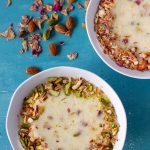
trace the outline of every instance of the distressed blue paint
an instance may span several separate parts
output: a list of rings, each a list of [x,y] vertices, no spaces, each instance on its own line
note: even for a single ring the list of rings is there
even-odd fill
[[[25,68],[28,66],[32,66],[34,65],[40,67],[42,70],[61,65],[72,66],[78,67],[89,70],[97,74],[107,81],[116,91],[122,100],[125,107],[127,113],[128,123],[128,131],[127,138],[124,150],[149,150],[150,144],[150,121],[149,117],[150,111],[150,80],[138,80],[125,77],[113,71],[104,64],[98,57],[94,51],[89,41],[85,30],[82,29],[81,25],[84,20],[84,10],[79,10],[77,9],[70,14],[76,18],[76,27],[75,31],[70,39],[62,35],[55,34],[50,40],[42,44],[44,51],[40,57],[32,57],[30,51],[22,55],[19,54],[19,50],[21,47],[21,41],[18,39],[8,42],[2,38],[0,40],[0,150],[11,150],[11,147],[7,138],[5,128],[5,122],[6,114],[10,100],[12,94],[18,85],[23,81],[29,77],[29,76],[25,74]],[[14,23],[15,28],[21,19],[20,20],[20,16],[25,15],[33,15],[29,10],[29,7],[33,0],[14,0],[12,6],[8,8],[6,6],[6,0],[0,0],[0,31],[4,30],[8,27],[10,23]],[[57,42],[58,44],[61,40],[65,42],[65,45],[61,48],[58,57],[53,57],[49,54],[48,49],[48,44],[52,42]],[[74,51],[79,52],[79,56],[77,60],[73,61],[69,61],[66,57],[67,53]],[[62,22],[66,21],[66,17],[63,17]],[[33,16],[39,16],[35,12]],[[46,23],[45,28],[46,30]],[[49,1],[52,2],[52,0]]]

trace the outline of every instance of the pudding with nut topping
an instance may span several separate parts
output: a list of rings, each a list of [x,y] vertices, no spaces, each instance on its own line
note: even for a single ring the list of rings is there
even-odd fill
[[[119,130],[119,126],[116,115],[115,110],[110,101],[103,91],[89,82],[82,78],[77,79],[73,78],[59,77],[50,77],[44,84],[40,84],[33,90],[29,96],[25,97],[21,112],[20,119],[20,124],[19,135],[20,141],[22,145],[25,150],[33,149],[38,150],[83,150],[106,149],[112,150],[115,143],[117,139],[117,134]]]

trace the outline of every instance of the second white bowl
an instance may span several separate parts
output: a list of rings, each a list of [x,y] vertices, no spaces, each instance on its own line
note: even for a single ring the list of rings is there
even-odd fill
[[[113,61],[109,58],[109,56],[103,53],[103,49],[102,49],[98,40],[96,36],[96,34],[94,30],[94,18],[99,4],[100,0],[91,0],[88,7],[86,15],[86,24],[88,36],[93,47],[98,55],[104,62],[106,64],[111,68],[119,73],[120,73],[127,76],[135,78],[144,79],[150,79],[150,71],[144,71],[144,72],[133,70],[128,69],[121,67],[120,67]]]

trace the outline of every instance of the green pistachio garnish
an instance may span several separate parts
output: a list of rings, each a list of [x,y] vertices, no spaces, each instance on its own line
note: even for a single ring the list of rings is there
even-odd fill
[[[59,96],[60,92],[59,91],[49,90],[50,95],[57,96]]]
[[[48,25],[51,26],[56,24],[57,22],[57,20],[53,18],[51,18],[47,20]]]
[[[28,129],[30,126],[30,124],[28,123],[24,123],[20,126],[23,128]]]
[[[66,84],[64,90],[65,93],[68,97],[71,93],[71,82],[70,82]]]
[[[44,150],[42,146],[40,145],[38,146],[36,146],[35,150]]]
[[[45,41],[49,39],[50,37],[50,32],[51,32],[48,28],[43,34],[43,38]]]
[[[74,93],[77,97],[81,97],[81,92],[79,91],[75,91]]]
[[[49,77],[47,81],[49,82],[47,83],[49,83],[53,82],[57,80],[57,77]]]
[[[20,138],[20,142],[24,149],[25,147],[26,149],[26,145],[24,139]]]
[[[40,106],[39,109],[39,113],[41,114],[45,111],[45,107],[44,106]]]

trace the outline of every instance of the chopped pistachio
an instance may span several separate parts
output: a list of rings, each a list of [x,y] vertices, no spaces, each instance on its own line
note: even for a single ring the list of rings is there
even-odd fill
[[[40,106],[39,109],[39,113],[41,114],[45,111],[45,107],[44,106]]]
[[[56,24],[57,22],[57,20],[53,18],[51,18],[47,20],[48,25],[51,26]]]
[[[20,138],[20,142],[24,149],[25,147],[26,149],[26,145],[24,139]]]
[[[79,91],[75,91],[74,93],[77,97],[81,97],[81,92]]]
[[[64,90],[65,93],[68,97],[70,95],[71,89],[70,90],[71,86],[71,82],[70,82],[66,84]]]
[[[28,123],[24,123],[20,126],[23,128],[29,128],[30,126],[30,124]]]
[[[57,77],[49,77],[48,80],[49,83],[53,82],[57,80]]]
[[[51,32],[48,28],[43,34],[43,38],[45,41],[49,39],[50,37],[50,32]]]
[[[40,145],[38,146],[36,146],[35,150],[44,150],[44,148]]]
[[[49,90],[49,93],[54,96],[59,96],[60,92],[58,91],[53,90]]]
[[[44,85],[42,84],[41,83],[38,87],[38,91],[42,93],[44,92]]]

